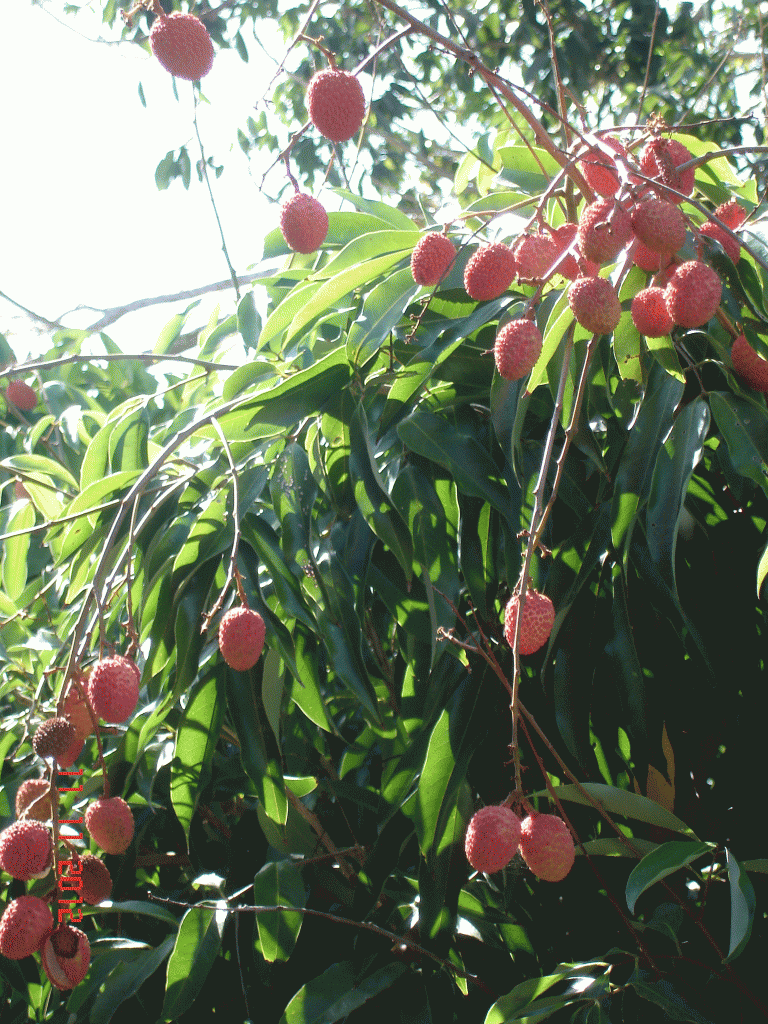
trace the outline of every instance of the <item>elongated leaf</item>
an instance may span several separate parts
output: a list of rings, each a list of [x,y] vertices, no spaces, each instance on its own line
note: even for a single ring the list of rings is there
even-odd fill
[[[125,1001],[136,995],[144,984],[159,968],[172,953],[176,940],[176,936],[170,936],[158,946],[141,951],[131,962],[119,962],[115,968],[109,972],[105,980],[106,989],[98,995],[88,1016],[89,1024],[107,1024]]]
[[[216,909],[200,907],[192,907],[185,913],[180,925],[174,948],[168,964],[165,997],[161,1014],[166,1018],[176,1018],[188,1010],[199,994],[219,952],[224,926],[228,915],[226,909]]]
[[[225,705],[225,687],[224,668],[209,678],[193,692],[176,736],[175,757],[171,764],[171,781],[170,788],[172,805],[189,843],[189,829],[197,803],[200,788],[211,762],[221,729]]]
[[[602,962],[593,962],[576,965],[565,965],[555,973],[542,977],[529,979],[517,985],[514,989],[494,1003],[485,1017],[485,1024],[504,1024],[509,1021],[519,1021],[531,1015],[534,1020],[544,1019],[557,1009],[573,1001],[574,993],[568,993],[548,1004],[548,1011],[540,1015],[534,1011],[542,1007],[536,1000],[555,985],[568,979],[585,978],[605,971],[608,965]],[[529,1010],[534,1012],[529,1015]]]
[[[768,494],[768,418],[765,411],[749,401],[726,392],[711,392],[710,397],[710,406],[718,428],[724,437],[731,460],[737,472],[755,482]]]
[[[299,868],[288,860],[268,863],[255,875],[253,888],[254,904],[264,906],[282,905],[303,908],[306,904],[306,892]],[[294,950],[303,922],[302,913],[278,912],[264,912],[257,915],[258,937],[257,948],[268,962],[287,961]]]
[[[729,950],[724,962],[729,963],[741,954],[748,942],[751,934],[756,908],[756,900],[754,888],[743,865],[733,857],[730,851],[726,847],[726,860],[730,885],[731,913]]]
[[[292,997],[278,1024],[331,1024],[345,1017],[394,984],[408,970],[404,965],[396,963],[390,964],[359,980],[351,962],[341,962],[333,965],[322,974],[306,984]]]
[[[636,902],[640,895],[657,882],[692,862],[711,850],[713,844],[697,842],[679,842],[675,841],[666,843],[646,855],[635,867],[628,878],[625,896],[630,913],[634,913]]]
[[[580,787],[609,813],[643,821],[649,824],[683,833],[696,840],[698,838],[684,822],[655,802],[638,794],[601,783],[586,782]],[[590,800],[580,790],[576,785],[569,785],[554,787],[559,799],[591,806]],[[546,796],[548,791],[542,790],[531,796]]]
[[[370,359],[401,319],[410,301],[419,289],[408,266],[388,276],[366,296],[360,315],[352,325],[347,337],[347,352],[350,363],[359,367]]]

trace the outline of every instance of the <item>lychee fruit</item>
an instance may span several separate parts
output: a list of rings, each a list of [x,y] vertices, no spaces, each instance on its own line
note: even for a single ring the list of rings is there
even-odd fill
[[[89,805],[84,817],[86,827],[97,845],[107,853],[116,855],[123,854],[130,846],[134,833],[134,821],[129,805],[120,797],[100,798]]]
[[[229,667],[237,671],[245,672],[255,665],[262,653],[265,637],[265,625],[263,619],[259,613],[243,606],[230,609],[222,618],[219,627],[219,646],[222,656]]]
[[[511,321],[498,329],[495,340],[494,353],[496,367],[501,377],[510,381],[518,380],[527,375],[536,363],[542,348],[542,335],[534,322],[528,319],[520,319]]]
[[[530,587],[526,594],[521,623],[519,643],[519,654],[528,655],[536,652],[548,641],[555,618],[555,610],[550,598]],[[518,594],[512,594],[505,608],[504,634],[508,644],[513,645],[520,601]]]
[[[303,254],[309,254],[318,250],[327,236],[329,224],[327,212],[319,201],[308,194],[296,192],[282,204],[280,218],[280,228],[286,243],[293,251]]]
[[[72,989],[82,981],[87,973],[90,962],[90,945],[85,933],[69,924],[63,924],[58,926],[46,940],[42,948],[41,957],[44,970],[52,985],[62,992]]]
[[[556,273],[570,280],[574,280],[580,276],[596,276],[599,270],[599,266],[591,260],[584,259],[577,245],[573,249],[557,267]],[[550,230],[553,239],[558,249],[558,256],[571,246],[578,233],[578,225],[570,222],[566,222],[558,227]]]
[[[21,818],[26,810],[25,818],[43,822],[50,820],[51,816],[50,783],[45,779],[39,778],[25,780],[20,786],[15,797],[15,813],[17,818]],[[39,797],[44,798],[35,804]]]
[[[578,166],[586,182],[597,195],[604,197],[614,196],[620,186],[620,179],[616,169],[615,160],[605,152],[603,148],[594,145],[580,158]],[[610,136],[601,137],[601,144],[614,152],[626,155],[626,151],[618,140]]]
[[[93,723],[86,702],[87,698],[82,697],[76,686],[71,684],[64,701],[63,714],[75,727],[77,734],[83,739],[92,734],[93,730]],[[87,692],[87,687],[89,675],[81,674],[80,678],[81,684]]]
[[[85,854],[81,859],[81,867],[82,887],[81,894],[84,902],[90,905],[97,905],[110,897],[112,890],[112,879],[108,869],[101,859],[91,854]]]
[[[739,263],[741,245],[717,225],[707,220],[699,229],[699,233],[719,243],[733,263]]]
[[[671,257],[669,254],[661,254],[650,249],[640,240],[636,239],[630,251],[631,256],[634,264],[644,271],[653,273],[657,273],[669,264]]]
[[[674,322],[682,327],[693,328],[703,326],[714,316],[720,304],[722,295],[722,282],[714,270],[700,261],[693,260],[684,262],[677,267],[667,283],[665,298],[667,309]]]
[[[669,255],[677,252],[685,244],[686,228],[684,218],[677,205],[661,199],[651,198],[643,201],[635,207],[631,217],[632,228],[637,238],[652,251],[662,254]]]
[[[7,402],[26,412],[33,410],[36,406],[38,401],[37,394],[33,388],[21,380],[11,380],[6,388],[5,395]]]
[[[40,758],[59,758],[67,752],[76,736],[75,726],[67,719],[62,717],[55,717],[44,722],[36,729],[32,742],[33,748]]]
[[[54,922],[49,906],[40,898],[28,895],[23,895],[11,901],[7,906],[0,920],[0,954],[12,960],[19,960],[31,955],[40,948],[54,929]]]
[[[577,321],[593,334],[603,334],[612,332],[618,324],[621,316],[621,307],[614,288],[606,278],[596,277],[581,277],[571,283],[568,290],[568,303]]]
[[[632,237],[632,226],[630,214],[613,199],[601,199],[590,204],[583,210],[579,220],[578,233],[578,245],[584,257],[598,264],[613,262]]]
[[[306,103],[310,120],[324,137],[335,143],[345,142],[354,136],[360,128],[365,117],[366,103],[362,87],[356,75],[337,69],[325,69],[315,74],[309,83],[306,96]]]
[[[764,393],[768,393],[768,361],[759,355],[742,334],[735,339],[731,348],[731,357],[734,370],[752,389]]]
[[[51,867],[53,856],[51,833],[43,823],[35,820],[22,820],[14,823],[0,833],[0,868],[21,881],[44,877]]]
[[[742,207],[736,199],[731,199],[716,208],[713,214],[723,223],[732,230],[735,231],[745,220],[748,212]]]
[[[544,880],[554,882],[561,881],[569,872],[575,860],[575,849],[573,839],[569,830],[565,823],[559,816],[535,813],[529,816],[522,822],[520,848],[522,856],[532,873]]]
[[[631,314],[633,322],[640,333],[647,337],[655,338],[668,335],[674,326],[674,322],[668,312],[665,301],[665,290],[659,287],[652,286],[641,290],[634,296],[631,306]]]
[[[432,232],[423,236],[416,245],[413,251],[411,259],[411,270],[414,281],[421,286],[433,286],[438,284],[448,273],[456,257],[456,248],[447,236],[438,232]]]
[[[479,301],[495,299],[506,291],[514,278],[516,270],[516,262],[512,250],[502,242],[496,244],[480,246],[467,263],[464,274],[464,286],[470,298]]]
[[[692,160],[692,155],[685,145],[674,139],[655,138],[649,141],[640,156],[640,169],[649,178],[654,178],[663,184],[687,196],[693,192],[695,180],[694,169],[690,167],[683,171],[677,171],[678,166]],[[683,198],[659,188],[659,193],[664,199],[677,204],[682,202]]]
[[[494,873],[505,867],[516,853],[520,843],[521,833],[521,819],[506,805],[493,805],[481,808],[473,816],[469,823],[465,838],[465,854],[473,869],[487,873]]]
[[[210,35],[200,19],[189,13],[174,12],[169,15],[160,12],[154,22],[149,35],[150,48],[163,68],[175,77],[191,81],[199,80],[209,73],[213,65],[214,51]]]
[[[555,242],[548,236],[541,233],[523,235],[517,239],[512,249],[516,265],[516,275],[520,281],[539,281],[544,280],[548,277],[552,267],[561,251]]]
[[[88,699],[96,715],[106,722],[119,723],[131,716],[135,710],[138,702],[139,688],[139,674],[137,666],[130,660],[120,655],[99,660],[93,667],[86,685]]]

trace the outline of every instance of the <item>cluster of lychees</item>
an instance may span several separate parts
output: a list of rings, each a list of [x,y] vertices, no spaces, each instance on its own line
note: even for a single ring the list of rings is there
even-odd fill
[[[507,866],[518,851],[533,874],[546,881],[557,882],[565,878],[574,864],[575,848],[572,836],[563,819],[555,815],[533,812],[522,819],[507,805],[492,805],[481,808],[472,816],[465,837],[465,853],[468,861],[475,870],[487,873],[494,873]]]
[[[87,674],[79,675],[80,687],[70,683],[60,714],[39,724],[31,744],[37,756],[64,769],[74,764],[92,732],[94,718],[109,723],[123,722],[134,713],[139,699],[140,669],[131,659],[118,655],[98,661]],[[46,900],[26,894],[9,902],[0,921],[0,953],[11,959],[21,959],[39,951],[45,972],[52,984],[61,991],[72,989],[84,978],[90,963],[90,946],[86,933],[60,919],[70,911],[60,911],[57,925]],[[0,869],[22,882],[46,877],[55,861],[50,821],[54,812],[51,797],[51,784],[46,777],[23,781],[16,794],[16,821],[0,833]],[[65,906],[74,901],[67,898],[76,893],[88,905],[97,905],[110,896],[113,883],[107,867],[98,856],[74,854],[73,860],[59,861],[59,875],[48,899],[57,897]],[[134,836],[134,820],[128,803],[119,797],[95,799],[87,808],[83,820],[94,842],[108,854],[124,854]]]

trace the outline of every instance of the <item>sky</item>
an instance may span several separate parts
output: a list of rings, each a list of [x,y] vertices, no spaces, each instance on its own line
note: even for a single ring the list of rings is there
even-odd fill
[[[61,316],[81,304],[102,308],[224,280],[229,274],[208,194],[194,171],[188,192],[178,180],[163,192],[155,187],[154,170],[166,153],[188,142],[193,164],[198,151],[194,134],[192,84],[178,80],[179,101],[174,98],[172,77],[144,50],[128,43],[97,43],[99,32],[110,33],[95,15],[57,19],[28,0],[5,0],[0,38],[0,82],[4,99],[0,121],[4,150],[0,165],[3,201],[0,207],[0,291],[34,312],[72,327],[86,327],[101,315],[90,310]],[[227,166],[221,178],[210,177],[235,272],[245,274],[261,259],[263,236],[277,224],[278,207],[258,192],[262,174],[273,158],[267,153],[256,155],[251,166],[235,141],[237,130],[256,111],[275,68],[254,40],[246,38],[252,60],[245,64],[234,51],[219,51],[203,90],[211,105],[201,105],[198,118],[206,154]],[[149,351],[164,323],[186,304],[174,303],[131,314],[107,328],[109,334],[124,351]],[[50,337],[31,330],[21,312],[0,297],[0,327],[19,358],[47,349]],[[204,324],[218,301],[228,313],[235,294],[231,290],[202,298],[195,323]],[[276,32],[273,40],[261,38],[268,52],[280,59],[284,45]],[[279,171],[267,183],[274,196],[281,186]],[[139,101],[139,82],[148,106]],[[110,38],[120,38],[117,25]]]

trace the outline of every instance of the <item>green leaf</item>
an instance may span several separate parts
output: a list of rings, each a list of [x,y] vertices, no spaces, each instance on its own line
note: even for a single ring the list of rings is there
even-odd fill
[[[567,980],[574,980],[592,976],[598,972],[603,973],[610,966],[602,961],[575,965],[564,965],[558,972],[542,977],[529,979],[519,984],[515,988],[495,1002],[486,1015],[484,1024],[505,1024],[505,1022],[520,1021],[529,1018],[536,1021],[544,1019],[556,1010],[574,1001],[574,992],[566,993],[550,1002],[537,1002],[538,998],[554,986]],[[543,1005],[547,1007],[543,1015],[537,1012]]]
[[[288,860],[268,863],[255,875],[253,890],[254,905],[259,906],[270,906],[281,905],[302,908],[306,906],[306,890],[298,867]],[[257,915],[258,938],[257,948],[267,962],[287,961],[293,952],[302,926],[304,916],[300,913],[280,912],[264,912]]]
[[[196,808],[201,786],[208,771],[218,740],[223,720],[225,703],[225,684],[223,666],[221,671],[205,680],[193,692],[176,735],[175,755],[171,765],[171,779],[170,788],[172,805],[185,834],[189,849],[189,828]]]
[[[2,573],[3,587],[9,597],[15,601],[23,595],[27,582],[27,558],[30,546],[31,533],[22,533],[17,537],[9,537],[2,542]],[[5,532],[28,531],[34,527],[36,520],[36,511],[31,502],[26,501],[15,506],[12,514],[8,520]]]
[[[756,909],[756,900],[754,888],[747,874],[744,864],[736,860],[726,847],[726,860],[730,885],[731,911],[729,950],[724,962],[730,963],[743,952],[750,938]]]
[[[626,900],[630,913],[633,913],[637,900],[641,894],[657,882],[692,862],[711,850],[715,844],[696,842],[682,842],[674,841],[665,843],[643,857],[630,874],[626,887]]]
[[[198,996],[219,953],[224,926],[228,915],[224,906],[218,909],[203,907],[191,907],[183,916],[173,951],[168,964],[165,996],[161,1013],[164,1019],[171,1020],[186,1012]]]
[[[170,936],[155,948],[150,947],[141,951],[131,963],[121,961],[109,972],[104,981],[105,987],[97,996],[88,1016],[89,1024],[108,1024],[120,1006],[129,999],[137,995],[142,986],[159,968],[172,952],[175,942],[175,936]],[[92,967],[89,977],[94,972]],[[70,1006],[70,1011],[76,1009]]]
[[[409,266],[389,276],[369,292],[364,301],[362,309],[356,321],[352,324],[347,336],[346,348],[350,363],[357,367],[361,367],[373,356],[402,318],[405,310],[420,287],[415,283]]]
[[[737,472],[756,483],[768,494],[768,419],[765,410],[750,401],[727,392],[712,392],[709,397],[711,409],[717,425],[726,443],[731,460]]]
[[[355,970],[350,962],[335,963],[321,975],[308,982],[293,996],[280,1019],[279,1024],[332,1024],[347,1016],[373,998],[393,985],[408,969],[402,964],[392,963],[361,979],[357,977]]]
[[[596,800],[609,814],[615,814],[642,821],[655,826],[683,833],[697,839],[692,830],[681,820],[654,801],[635,793],[604,784],[587,782],[582,784],[580,788],[575,785],[566,785],[553,788],[559,799],[577,803],[588,806],[592,806],[589,796]],[[541,790],[531,796],[547,796],[548,790]],[[588,796],[584,795],[580,790],[584,790]]]

